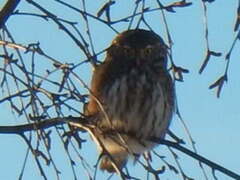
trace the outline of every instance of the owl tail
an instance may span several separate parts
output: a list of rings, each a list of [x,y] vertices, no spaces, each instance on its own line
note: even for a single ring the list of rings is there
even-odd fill
[[[110,173],[115,173],[116,171],[116,170],[113,163],[111,159],[114,159],[115,164],[118,168],[120,170],[126,165],[128,158],[128,153],[126,152],[123,153],[111,154],[111,158],[107,155],[103,155],[102,160],[101,158],[100,169],[102,170],[106,170]]]

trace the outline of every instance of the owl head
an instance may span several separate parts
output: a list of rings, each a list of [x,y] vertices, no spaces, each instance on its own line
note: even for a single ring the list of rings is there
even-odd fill
[[[165,69],[167,65],[167,56],[168,48],[161,37],[154,33],[154,32],[141,29],[136,29],[138,30],[129,30],[125,31],[117,36],[112,42],[111,47],[107,50],[107,54],[113,59],[123,61],[135,61],[137,65],[153,64],[157,64],[163,66]]]

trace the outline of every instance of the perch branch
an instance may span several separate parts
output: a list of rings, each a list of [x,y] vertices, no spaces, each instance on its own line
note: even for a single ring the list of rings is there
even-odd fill
[[[76,127],[78,127],[86,130],[89,131],[89,127],[91,127],[91,121],[88,119],[81,117],[76,117],[68,116],[70,117],[54,118],[45,120],[35,123],[13,126],[0,126],[0,134],[21,134],[28,131],[44,129],[61,124],[66,123],[68,123]],[[177,143],[166,140],[161,139],[161,140],[155,138],[151,138],[151,141],[168,146],[169,147],[176,149],[189,156],[210,167],[215,170],[217,170],[221,172],[226,175],[235,179],[240,179],[240,175],[239,175],[232,171],[223,167],[223,166],[211,161],[204,157],[180,145]],[[92,133],[91,131],[88,133]]]
[[[86,119],[78,117],[74,117],[68,116],[70,117],[54,118],[45,120],[33,123],[20,125],[12,126],[0,126],[0,134],[21,134],[25,132],[30,131],[44,129],[50,128],[57,125],[63,124],[68,122],[71,123],[75,123],[84,124],[87,122]]]
[[[155,142],[166,145],[173,148],[178,150],[187,155],[212,168],[213,169],[217,170],[221,172],[226,175],[235,179],[240,179],[240,175],[236,174],[236,173],[231,171],[216,163],[211,161],[200,155],[191,151],[188,149],[182,146],[177,143],[166,140],[154,140],[154,142]]]

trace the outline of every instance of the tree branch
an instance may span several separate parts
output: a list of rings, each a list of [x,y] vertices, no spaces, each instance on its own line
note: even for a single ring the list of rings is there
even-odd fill
[[[92,126],[86,118],[69,116],[69,117],[56,118],[46,119],[45,120],[33,123],[14,126],[0,126],[0,134],[22,134],[25,132],[29,131],[45,129],[54,126],[65,123],[69,123],[74,126],[76,127],[83,128],[83,129],[88,131],[89,128],[86,126]],[[161,140],[154,138],[150,139],[156,143],[167,145],[167,146],[178,150],[199,161],[200,162],[205,164],[210,167],[214,170],[217,170],[221,172],[226,175],[235,179],[240,179],[240,175],[236,174],[236,173],[231,171],[216,163],[211,161],[200,155],[182,146],[177,143],[162,139]]]
[[[86,124],[87,120],[84,118],[79,117],[75,117],[69,116],[70,117],[54,118],[53,118],[37,122],[33,123],[20,125],[14,126],[0,126],[0,134],[21,134],[28,131],[44,129],[53,127],[54,126],[59,125],[65,123],[71,123]]]
[[[0,29],[2,28],[9,17],[17,6],[19,4],[20,0],[8,0],[4,7],[3,8],[0,12]]]
[[[85,118],[79,117],[74,117],[70,116],[68,117],[56,118],[46,119],[42,121],[34,123],[27,124],[14,126],[0,126],[0,134],[23,134],[23,133],[28,131],[44,129],[61,124],[66,123],[68,123],[76,127],[81,128],[87,131],[91,134],[92,132],[88,129],[91,125],[90,120]],[[199,161],[200,162],[205,164],[210,167],[214,170],[217,170],[221,172],[226,175],[235,179],[240,179],[240,175],[236,174],[235,172],[231,171],[216,163],[211,161],[204,157],[182,146],[177,143],[162,139],[160,140],[153,137],[151,140],[152,141],[156,143],[162,144],[167,146],[178,150]]]
[[[212,169],[217,170],[235,179],[240,179],[240,175],[237,174],[233,172],[228,169],[225,168],[220,165],[213,162],[198,154],[193,152],[186,148],[182,146],[177,143],[166,140],[162,139],[164,140],[154,140],[154,142],[155,142],[166,145],[173,148],[178,150],[182,152],[203,163],[207,165],[212,168]]]

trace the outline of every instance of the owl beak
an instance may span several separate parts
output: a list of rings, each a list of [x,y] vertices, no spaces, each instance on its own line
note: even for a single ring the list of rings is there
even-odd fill
[[[146,59],[139,57],[136,59],[136,65],[138,66],[142,66],[147,63]]]
[[[137,58],[136,60],[136,64],[137,66],[141,66],[143,61],[141,58]]]

